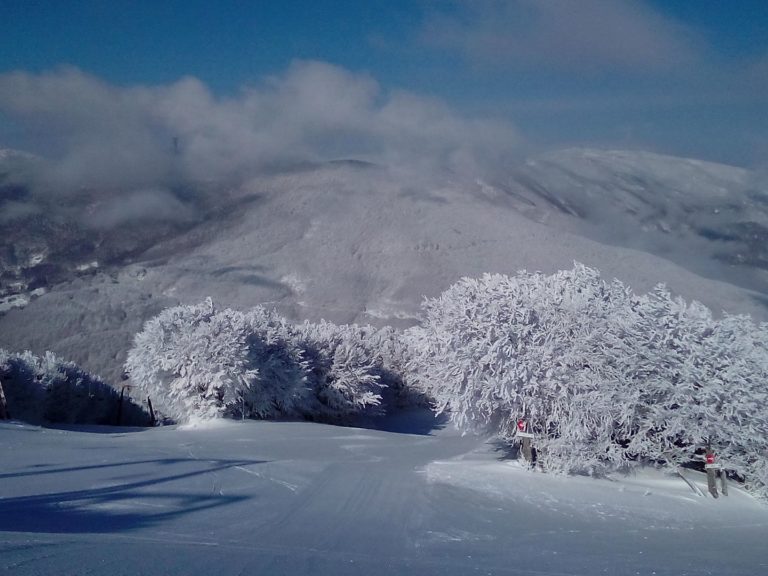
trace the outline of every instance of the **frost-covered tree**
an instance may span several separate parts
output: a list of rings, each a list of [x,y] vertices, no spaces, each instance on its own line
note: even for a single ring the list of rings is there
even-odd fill
[[[217,311],[208,299],[202,304],[180,306],[168,309],[146,323],[142,332],[137,334],[126,363],[126,373],[156,401],[159,412],[176,421],[185,421],[191,418],[237,417],[256,418],[297,417],[337,420],[372,409],[381,403],[381,362],[372,353],[368,340],[370,329],[353,326],[338,326],[325,322],[293,326],[274,312],[258,306],[245,313],[228,309]]]
[[[294,331],[298,344],[302,348],[310,370],[310,387],[313,391],[317,402],[307,415],[312,417],[317,416],[324,418],[341,419],[380,406],[382,384],[376,360],[372,355],[367,340],[370,335],[368,330],[354,325],[337,325],[324,321],[318,323],[305,323],[295,327]]]
[[[756,326],[747,316],[727,316],[716,323],[711,333],[703,343],[699,370],[697,375],[702,386],[694,404],[696,421],[701,427],[701,434],[717,452],[719,459],[727,469],[734,471],[745,479],[748,486],[754,492],[768,499],[768,416],[765,409],[768,402],[768,325]]]
[[[163,412],[179,421],[195,415],[268,418],[286,416],[338,422],[357,414],[373,414],[418,396],[412,390],[432,399],[436,411],[449,413],[458,426],[488,431],[513,442],[518,419],[523,419],[535,436],[540,460],[548,471],[596,473],[650,462],[678,465],[689,462],[709,444],[729,471],[739,474],[754,493],[768,497],[766,385],[768,378],[768,328],[739,315],[716,320],[704,306],[673,297],[662,285],[639,297],[620,281],[604,282],[598,271],[576,263],[573,269],[551,275],[519,273],[513,277],[487,274],[478,279],[464,278],[436,299],[425,300],[423,324],[401,334],[392,329],[321,322],[292,325],[273,312],[258,307],[248,312],[215,311],[211,302],[166,310],[148,323],[136,339],[126,366],[131,378],[156,397]]]
[[[630,294],[620,283],[605,284],[595,270],[579,265],[573,269],[550,276],[522,273],[516,276],[486,275],[479,279],[463,279],[436,299],[426,301],[424,326],[410,331],[409,337],[416,354],[410,365],[413,377],[435,400],[438,411],[447,411],[460,426],[489,430],[508,438],[513,438],[517,420],[523,418],[545,441],[541,455],[552,468],[577,466],[563,461],[568,453],[586,469],[597,464],[578,448],[583,444],[609,444],[612,430],[613,406],[610,398],[604,395],[601,384],[608,371],[603,360],[603,336],[613,314],[618,314]]]
[[[617,383],[621,388],[625,417],[617,428],[617,435],[625,440],[628,453],[659,461],[667,460],[676,464],[689,460],[706,439],[705,428],[708,416],[698,409],[708,404],[707,396],[711,390],[711,381],[706,376],[708,360],[703,355],[703,346],[712,333],[715,323],[708,309],[695,302],[689,305],[680,298],[674,299],[663,286],[658,286],[652,292],[637,299],[633,306],[632,326],[623,337],[632,353],[615,356],[612,360],[617,372]]]
[[[729,469],[739,474],[754,477],[748,470],[757,455],[766,450],[768,418],[761,415],[767,399],[765,385],[768,369],[765,326],[757,326],[746,316],[727,316],[715,321],[708,309],[696,302],[689,304],[660,287],[636,300],[633,330],[624,338],[633,354],[617,355],[613,360],[618,369],[621,406],[628,417],[616,424],[616,435],[625,440],[626,453],[657,461],[667,461],[676,465],[689,462],[708,444],[718,453],[719,460]]]
[[[383,386],[382,393],[383,403],[393,409],[413,407],[429,407],[429,398],[421,391],[411,384],[408,378],[408,365],[412,358],[412,348],[402,332],[388,326],[383,328],[376,328],[369,326],[363,326],[359,328],[363,333],[363,344],[367,351],[368,356],[373,359],[375,366],[375,372],[379,377],[379,383]]]
[[[185,421],[191,418],[210,418],[224,416],[255,417],[264,418],[295,414],[305,395],[305,369],[300,352],[286,338],[287,332],[280,319],[263,309],[257,308],[247,313],[226,309],[217,311],[209,299],[200,304],[179,306],[165,310],[145,324],[143,331],[137,334],[126,362],[126,371],[132,380],[146,391],[156,402],[159,411],[175,421]]]
[[[203,303],[191,306],[179,306],[164,310],[157,317],[146,322],[142,331],[135,336],[133,348],[129,352],[125,366],[128,376],[154,399],[156,408],[170,418],[183,421],[191,417],[212,417],[224,414],[242,395],[255,374],[247,368],[246,323],[242,317],[224,313],[217,313],[210,299]]]
[[[305,351],[298,345],[291,326],[284,319],[274,312],[261,307],[256,307],[244,314],[247,326],[247,336],[246,341],[249,367],[256,372],[257,376],[244,392],[243,403],[247,410],[241,416],[253,418],[295,417],[304,414],[308,409],[312,396],[309,384],[309,364],[305,357]]]
[[[647,295],[636,296],[619,281],[603,282],[597,271],[578,264],[573,269],[548,276],[522,272],[513,277],[494,275],[462,280],[437,298],[424,302],[425,323],[406,334],[413,350],[409,366],[410,378],[433,397],[438,411],[448,411],[459,426],[484,429],[512,440],[516,421],[522,417],[537,435],[540,458],[548,470],[597,473],[604,469],[636,465],[647,460],[677,464],[690,461],[707,443],[712,445],[728,468],[748,478],[757,493],[765,487],[766,414],[766,325],[756,326],[747,317],[727,317],[717,322],[703,305],[676,299],[661,285]]]
[[[39,357],[30,352],[12,353],[0,349],[0,379],[3,383],[9,412],[13,418],[34,423],[101,424],[109,425],[115,424],[121,400],[118,392],[99,378],[83,370],[73,363],[61,361],[50,351]],[[127,425],[146,425],[149,419],[146,413],[127,396],[123,400],[121,423]]]

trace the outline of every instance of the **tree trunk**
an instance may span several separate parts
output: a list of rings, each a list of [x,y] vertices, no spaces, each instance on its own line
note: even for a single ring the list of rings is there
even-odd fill
[[[534,464],[532,446],[531,439],[526,437],[522,439],[522,454],[528,465],[532,467]]]
[[[156,424],[156,419],[151,400],[149,396],[147,396],[147,401],[150,414],[150,423],[153,428]]]
[[[124,398],[125,386],[121,390],[119,397],[118,402],[117,412],[115,425],[120,426],[122,425],[123,400]]]
[[[2,381],[0,381],[0,420],[6,420],[10,419],[10,415],[7,406],[6,398],[4,392],[3,388]]]

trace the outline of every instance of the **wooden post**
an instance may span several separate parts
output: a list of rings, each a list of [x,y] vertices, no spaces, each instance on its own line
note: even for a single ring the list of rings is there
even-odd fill
[[[10,419],[10,414],[8,410],[6,399],[3,388],[2,382],[0,379],[0,420],[6,420]]]
[[[534,436],[532,433],[526,431],[527,425],[526,421],[523,419],[517,420],[517,437],[521,439],[521,454],[526,461],[529,467],[533,467],[535,463],[532,444],[532,440]]]
[[[151,400],[149,396],[147,396],[147,402],[150,414],[150,423],[153,428],[156,424],[156,419]]]
[[[724,496],[728,496],[727,482],[726,471],[721,466],[719,470],[720,477],[721,483],[721,489],[722,493]]]
[[[121,390],[118,402],[118,406],[116,420],[116,425],[119,426],[122,424],[122,419],[123,403],[125,387],[122,387]]]
[[[705,469],[707,476],[708,491],[715,498],[719,498],[716,481],[717,466],[714,453],[709,445],[706,449],[705,458]]]
[[[526,438],[522,438],[522,452],[524,457],[529,464],[533,465],[533,458],[531,442],[530,438],[524,437]]]

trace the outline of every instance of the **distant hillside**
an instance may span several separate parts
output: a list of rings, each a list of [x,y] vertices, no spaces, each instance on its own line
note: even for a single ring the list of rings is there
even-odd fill
[[[604,278],[617,277],[641,292],[662,281],[687,299],[699,300],[714,310],[751,314],[760,320],[768,318],[766,295],[768,288],[764,236],[768,221],[766,195],[751,173],[741,169],[643,153],[569,150],[532,159],[500,180],[467,182],[446,174],[439,179],[360,162],[336,162],[265,175],[236,188],[217,191],[215,183],[205,183],[205,193],[193,190],[178,195],[191,217],[174,221],[135,219],[92,232],[75,219],[65,234],[49,226],[23,227],[17,218],[4,239],[6,247],[27,236],[39,244],[34,265],[18,276],[15,296],[32,300],[23,308],[12,309],[0,317],[0,346],[12,349],[52,350],[109,379],[119,378],[126,350],[143,320],[177,302],[197,302],[210,295],[220,305],[243,308],[259,304],[271,305],[290,318],[398,325],[412,325],[423,296],[435,296],[462,276],[492,272],[513,273],[522,268],[548,272],[571,267],[574,259],[601,270]],[[43,285],[35,275],[35,267],[57,267],[35,299],[28,292]],[[4,271],[3,288],[8,291],[10,272]],[[91,191],[90,201],[103,201],[97,191]],[[86,244],[72,244],[72,238],[86,238]],[[34,216],[45,222],[45,211]]]
[[[768,287],[768,185],[752,172],[724,165],[641,152],[603,151],[572,149],[546,155],[529,161],[513,175],[509,189],[539,204],[543,201],[561,213],[572,217],[564,219],[568,229],[605,243],[629,247],[653,253],[708,277],[725,280],[766,294]]]

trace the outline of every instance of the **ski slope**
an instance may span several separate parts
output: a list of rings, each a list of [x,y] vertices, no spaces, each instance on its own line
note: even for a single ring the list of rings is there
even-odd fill
[[[698,497],[681,479],[653,470],[634,476],[601,480],[555,477],[526,470],[501,456],[487,439],[436,426],[433,421],[408,417],[377,430],[291,422],[223,422],[196,427],[139,430],[42,428],[14,422],[0,424],[0,572],[16,575],[247,574],[377,575],[381,574],[648,575],[754,575],[768,573],[768,509],[732,485],[729,498]],[[701,482],[703,477],[688,471],[691,480]]]

